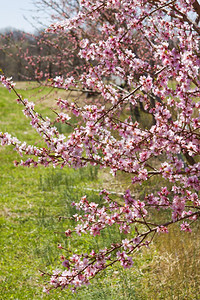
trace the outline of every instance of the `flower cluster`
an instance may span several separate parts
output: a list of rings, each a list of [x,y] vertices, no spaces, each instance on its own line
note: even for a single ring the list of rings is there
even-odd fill
[[[8,78],[3,75],[0,75],[0,80],[2,83],[9,91],[10,93],[11,89],[15,86],[15,84],[12,80],[12,77]]]

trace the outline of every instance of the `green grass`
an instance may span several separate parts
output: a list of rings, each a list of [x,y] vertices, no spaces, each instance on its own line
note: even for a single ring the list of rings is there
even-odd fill
[[[97,184],[97,168],[90,167],[80,170],[75,170],[67,168],[62,170],[42,167],[32,168],[14,167],[12,162],[21,158],[13,151],[13,147],[0,147],[0,163],[1,167],[0,172],[0,198],[1,212],[0,216],[1,232],[0,240],[1,264],[1,273],[0,278],[1,282],[0,293],[2,299],[67,299],[102,299],[106,299],[115,297],[112,293],[117,293],[118,288],[111,288],[110,281],[106,279],[113,272],[108,270],[108,275],[103,277],[103,279],[97,278],[93,287],[85,288],[76,295],[66,292],[55,291],[49,296],[42,293],[42,289],[45,283],[43,279],[40,275],[40,270],[50,270],[56,267],[60,266],[60,258],[61,252],[57,247],[58,243],[63,243],[67,248],[72,248],[72,242],[74,248],[84,252],[93,248],[92,237],[86,237],[80,238],[74,237],[71,243],[62,234],[71,224],[68,219],[59,221],[59,216],[70,216],[75,212],[70,203],[73,201],[78,201],[86,192],[83,188]],[[21,140],[24,140],[31,144],[39,141],[38,136],[29,124],[29,120],[25,118],[21,110],[23,108],[14,101],[15,97],[13,93],[8,93],[6,89],[0,87],[0,127],[3,132],[7,131]],[[111,236],[114,241],[119,237],[119,233],[111,231],[99,238],[95,240],[95,247],[98,248],[104,243],[110,242]],[[87,191],[90,200],[95,201],[100,201],[98,194],[91,191]],[[45,113],[49,113],[45,106],[38,107]],[[22,90],[20,93],[27,98],[29,93]]]
[[[118,265],[97,277],[89,287],[85,287],[75,294],[68,291],[52,291],[50,295],[43,294],[42,290],[46,279],[40,276],[40,270],[47,271],[60,266],[60,254],[66,254],[57,248],[58,243],[62,243],[67,249],[86,252],[94,247],[98,248],[109,243],[111,240],[116,241],[121,237],[117,230],[111,229],[96,238],[89,236],[78,237],[74,235],[72,239],[65,238],[63,232],[74,223],[66,219],[59,220],[59,216],[69,217],[75,212],[70,203],[74,201],[79,201],[80,197],[87,193],[90,200],[102,203],[98,193],[84,189],[88,187],[98,188],[103,185],[102,181],[113,190],[121,187],[125,189],[127,178],[118,176],[113,182],[113,189],[108,174],[92,167],[79,170],[75,170],[67,168],[59,169],[39,167],[33,168],[14,167],[12,161],[21,159],[13,150],[12,146],[7,147],[0,147],[0,203],[1,207],[0,218],[0,262],[1,266],[0,279],[0,299],[20,299],[88,299],[103,299],[107,300],[120,299],[152,300],[157,299],[199,299],[200,291],[199,287],[200,277],[200,257],[199,226],[195,226],[192,234],[183,234],[176,228],[171,231],[169,235],[158,236],[150,249],[140,250],[134,260],[134,267],[129,270],[124,270]],[[0,131],[7,131],[18,138],[31,144],[40,143],[40,139],[21,111],[22,107],[14,101],[15,95],[0,87]],[[49,97],[47,102],[40,102],[40,98],[50,91],[46,87],[43,91],[37,87],[37,90],[19,91],[27,98],[32,95],[40,112],[53,116],[52,112],[47,109],[48,104],[53,106],[54,102]],[[150,192],[150,187],[145,182],[137,193],[141,197]],[[68,132],[68,127],[60,127],[59,131]],[[156,186],[156,182],[152,181],[152,186]],[[163,217],[158,214],[158,218]]]
[[[69,184],[78,184],[81,182],[82,186],[90,181],[95,175],[93,171],[87,172],[86,181],[82,180],[86,172],[78,173],[78,178],[73,170],[55,170],[52,168],[45,169],[44,167],[32,168],[14,167],[12,162],[21,158],[13,151],[13,147],[0,147],[0,190],[1,212],[0,216],[1,232],[1,251],[1,273],[0,277],[1,283],[1,287],[0,298],[5,299],[38,299],[42,298],[42,288],[43,282],[39,275],[39,270],[51,265],[57,266],[60,252],[57,248],[57,244],[62,241],[62,235],[53,232],[64,232],[64,221],[58,221],[58,216],[68,213],[68,204],[72,201],[63,186]],[[22,107],[13,101],[15,97],[13,93],[9,94],[6,89],[0,88],[0,127],[3,132],[7,131],[22,140],[26,140],[30,144],[40,139],[29,124],[29,120],[24,117],[21,111]],[[73,200],[80,197],[80,191],[72,192]],[[55,184],[60,187],[55,191]],[[64,182],[61,181],[64,176]]]

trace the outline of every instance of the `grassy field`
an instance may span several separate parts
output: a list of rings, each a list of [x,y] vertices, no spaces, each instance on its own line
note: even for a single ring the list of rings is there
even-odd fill
[[[0,218],[0,262],[1,266],[0,279],[1,283],[0,290],[0,299],[20,299],[103,299],[107,300],[116,299],[188,299],[200,299],[200,249],[199,228],[197,224],[191,234],[186,234],[174,228],[168,235],[157,237],[151,248],[140,251],[134,261],[134,266],[131,270],[123,271],[120,266],[116,266],[95,279],[89,287],[81,289],[76,295],[68,291],[54,291],[49,295],[43,294],[42,290],[45,283],[44,278],[40,276],[40,270],[49,270],[59,266],[61,253],[57,246],[60,242],[68,249],[74,248],[84,252],[92,249],[94,243],[96,248],[100,248],[102,244],[108,243],[111,239],[115,241],[119,236],[118,231],[110,230],[98,238],[86,237],[74,237],[71,242],[66,239],[62,232],[72,225],[69,220],[59,220],[59,216],[69,216],[74,213],[73,209],[70,204],[73,201],[78,201],[85,193],[93,201],[102,201],[98,193],[84,189],[90,187],[101,188],[104,181],[109,181],[108,175],[90,167],[81,170],[44,168],[30,168],[14,167],[12,161],[20,159],[10,146],[0,148],[0,203],[1,207]],[[0,131],[7,131],[20,139],[32,144],[39,141],[39,137],[31,127],[21,111],[22,107],[14,101],[15,95],[0,87]],[[38,89],[26,91],[21,89],[20,93],[25,97],[31,97],[37,104],[41,113],[50,115],[54,114],[46,108],[50,104],[55,105],[50,95],[46,101],[40,101],[41,97],[47,94],[50,90],[37,88]],[[144,185],[140,191],[141,195],[145,194],[149,187]],[[36,97],[38,91],[40,95]]]

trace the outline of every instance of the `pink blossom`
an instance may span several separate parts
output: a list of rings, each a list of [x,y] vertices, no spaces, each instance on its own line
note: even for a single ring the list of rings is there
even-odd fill
[[[160,233],[168,233],[168,231],[167,227],[166,227],[162,225],[158,227],[157,228],[157,232]]]
[[[152,89],[153,85],[152,84],[152,78],[148,75],[147,77],[143,76],[140,77],[140,80],[139,80],[142,87],[141,89],[145,91],[146,92],[147,92]]]
[[[0,75],[0,80],[2,83],[9,91],[10,92],[13,87],[14,89],[15,83],[13,83],[12,78],[13,77],[7,78],[3,75]]]
[[[192,231],[189,224],[187,222],[183,222],[180,226],[181,226],[181,230],[183,231],[190,232]]]

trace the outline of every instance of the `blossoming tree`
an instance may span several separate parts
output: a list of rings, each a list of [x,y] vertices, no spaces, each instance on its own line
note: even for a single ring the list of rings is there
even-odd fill
[[[103,189],[101,193],[105,201],[100,205],[88,201],[87,196],[83,196],[79,202],[73,204],[81,213],[73,216],[77,224],[74,229],[66,229],[65,234],[68,239],[74,234],[100,235],[107,227],[116,226],[128,237],[97,252],[93,250],[87,254],[77,254],[66,256],[59,271],[52,272],[47,292],[53,288],[76,288],[89,282],[96,274],[118,262],[125,268],[132,268],[134,253],[139,249],[150,244],[156,234],[168,232],[174,223],[180,223],[180,230],[191,232],[191,223],[196,223],[200,215],[200,164],[199,160],[200,148],[200,111],[199,68],[200,64],[199,51],[199,29],[200,8],[198,1],[188,0],[173,1],[121,0],[81,0],[79,13],[74,17],[54,24],[47,30],[59,35],[60,31],[67,35],[70,30],[79,33],[85,29],[86,24],[98,24],[98,38],[89,36],[79,39],[79,55],[85,63],[84,71],[80,75],[67,78],[58,75],[53,81],[55,87],[67,90],[73,89],[89,90],[101,96],[97,105],[82,105],[63,99],[58,99],[57,121],[70,125],[71,114],[79,118],[70,136],[61,135],[48,118],[41,117],[35,110],[33,103],[23,98],[17,93],[11,78],[1,75],[0,80],[9,90],[13,89],[17,96],[17,101],[24,106],[24,114],[30,119],[30,123],[42,137],[46,144],[46,149],[28,145],[7,133],[0,132],[1,145],[13,145],[20,155],[27,154],[31,157],[16,164],[27,166],[36,166],[40,164],[47,166],[81,168],[89,164],[109,169],[114,176],[119,172],[129,174],[132,185],[141,185],[155,177],[162,180],[167,184],[140,199],[132,195],[129,189],[123,191],[123,202]],[[142,104],[143,112],[151,116],[152,122],[148,127],[135,120],[130,108],[136,107],[138,103]],[[153,210],[168,210],[167,219],[160,223],[154,219]],[[135,51],[135,37],[138,35],[148,51]],[[123,87],[117,86],[112,80],[113,74],[126,83]],[[137,230],[132,230],[137,225]]]

